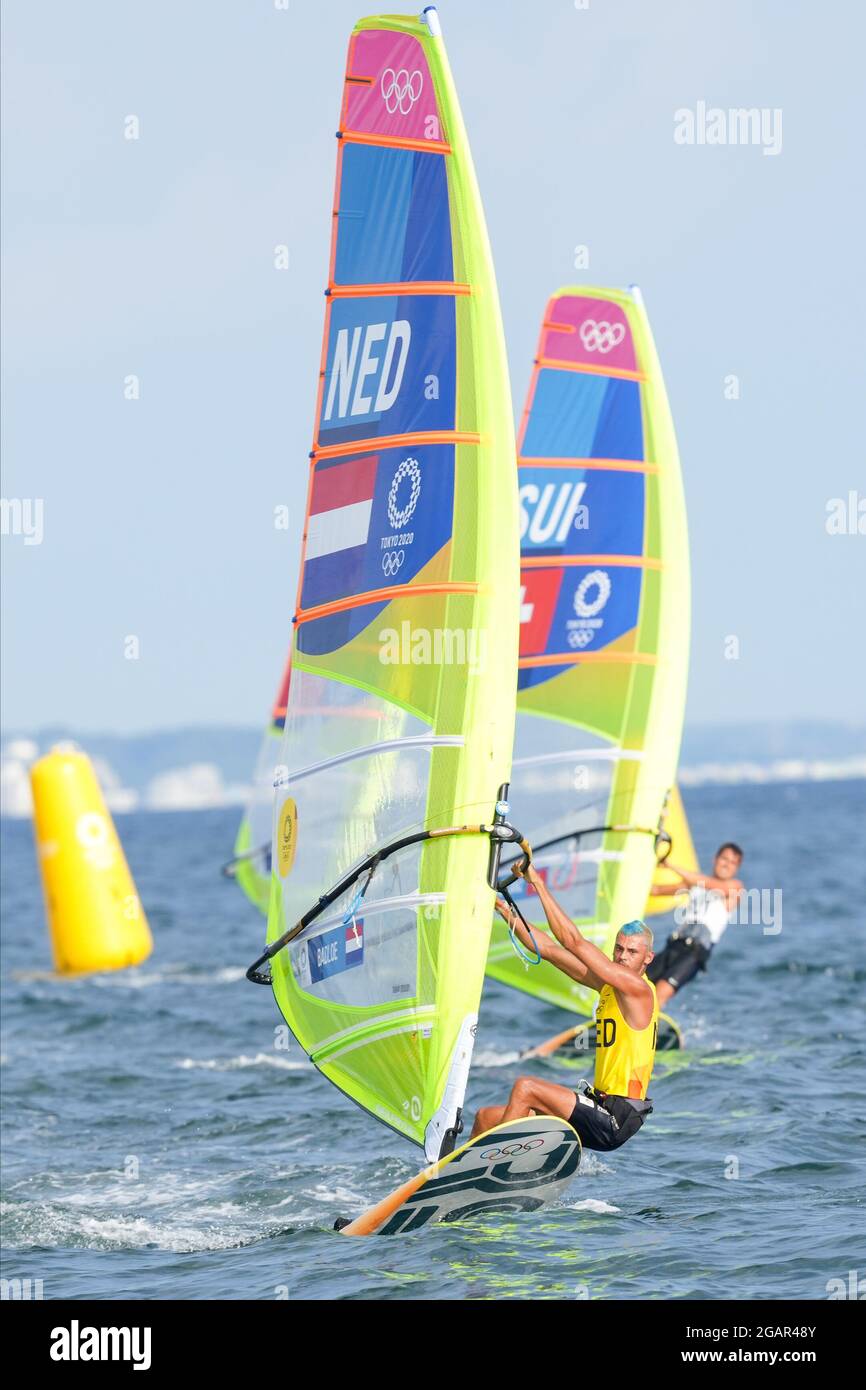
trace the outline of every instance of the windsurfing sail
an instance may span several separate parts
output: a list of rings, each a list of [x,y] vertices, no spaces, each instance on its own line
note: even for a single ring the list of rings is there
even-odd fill
[[[697,859],[684,805],[678,786],[674,785],[664,810],[662,828],[670,838],[670,848],[666,857],[679,867],[697,873],[700,867]],[[645,904],[643,916],[659,915],[671,911],[685,902],[687,896],[686,892],[673,895],[650,896]],[[677,881],[678,875],[663,862],[658,864],[653,877],[653,885],[668,885]]]
[[[673,423],[645,308],[638,290],[564,288],[547,303],[518,442],[518,467],[521,516],[521,628],[517,727],[511,796],[515,817],[533,846],[534,861],[562,905],[589,938],[609,953],[620,925],[642,915],[657,858],[657,831],[677,765],[687,680],[690,594],[685,504]],[[497,922],[490,947],[489,974],[546,1001],[587,1015],[596,997],[547,963],[531,964],[515,955],[505,925]],[[518,879],[516,901],[529,922],[544,921],[536,899]]]
[[[223,874],[234,879],[248,898],[266,916],[268,911],[271,875],[271,838],[274,780],[285,722],[291,664],[291,653],[285,667],[262,741],[254,770],[252,791],[241,821],[235,841],[232,860],[223,866]]]
[[[519,547],[510,388],[493,266],[470,153],[435,9],[419,17],[374,17],[359,21],[350,39],[339,130],[329,283],[285,726],[275,793],[268,947],[247,975],[269,983],[292,1032],[320,1071],[371,1114],[438,1158],[454,1144],[472,1049],[491,926],[497,837],[512,835],[496,798],[508,779],[513,738],[518,630]]]

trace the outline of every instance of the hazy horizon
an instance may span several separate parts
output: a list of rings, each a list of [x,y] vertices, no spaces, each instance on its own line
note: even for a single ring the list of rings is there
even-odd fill
[[[66,732],[83,737],[107,737],[121,739],[136,739],[169,735],[235,729],[246,734],[260,734],[266,721],[235,721],[215,718],[211,720],[172,723],[136,728],[114,728],[55,720],[36,726],[12,725],[0,719],[0,739],[5,741],[25,737],[35,738],[50,734]],[[787,729],[809,727],[831,730],[849,730],[859,733],[866,733],[866,718],[851,717],[834,719],[818,716],[792,717],[780,722],[771,718],[691,719],[687,716],[684,726],[684,732],[704,730],[742,730],[771,727]]]

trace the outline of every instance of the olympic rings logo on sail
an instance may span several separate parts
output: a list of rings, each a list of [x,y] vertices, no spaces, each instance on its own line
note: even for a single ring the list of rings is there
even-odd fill
[[[380,90],[388,113],[407,115],[420,97],[423,86],[423,75],[417,68],[410,75],[407,69],[403,68],[397,71],[391,68],[387,68],[381,73]]]
[[[579,331],[581,340],[587,352],[598,352],[603,355],[608,353],[621,343],[625,336],[625,325],[621,323],[612,324],[607,321],[597,321],[593,319],[587,319],[582,323]]]
[[[575,593],[573,603],[575,614],[581,618],[592,618],[604,607],[610,597],[611,589],[611,582],[608,574],[604,570],[597,569],[584,576]],[[587,593],[593,587],[598,587],[598,593],[593,600],[587,602]]]
[[[399,465],[394,475],[388,495],[387,508],[389,522],[394,530],[400,530],[408,523],[415,511],[421,491],[421,470],[417,459],[408,456]],[[411,479],[411,492],[407,505],[401,509],[397,509],[397,498],[400,485],[405,478]]]
[[[382,558],[382,569],[386,577],[393,577],[400,569],[404,563],[405,553],[402,549],[395,552],[391,551],[386,553]]]
[[[577,628],[569,631],[567,639],[572,649],[582,649],[590,644],[594,635],[594,628]]]

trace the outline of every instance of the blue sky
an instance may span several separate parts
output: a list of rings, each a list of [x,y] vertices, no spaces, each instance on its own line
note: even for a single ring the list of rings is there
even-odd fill
[[[4,8],[4,498],[44,498],[44,541],[3,536],[3,713],[7,728],[65,722],[85,732],[263,720],[288,647],[320,345],[338,113],[346,45],[359,3],[247,0],[130,3],[8,0]],[[859,6],[770,0],[594,1],[581,11],[569,0],[444,0],[439,8],[485,202],[509,347],[516,411],[522,406],[542,308],[551,289],[566,283],[641,284],[665,370],[687,483],[694,587],[689,721],[862,717],[866,667],[862,630],[866,537],[826,533],[827,500],[866,488],[862,441],[863,199],[855,178],[862,159],[861,59],[865,29]],[[675,110],[708,106],[782,108],[782,152],[771,157],[755,146],[680,146],[673,141]],[[290,530],[274,530],[273,508],[290,507]],[[274,245],[290,247],[289,270],[273,268]],[[589,246],[589,270],[574,270],[575,245]],[[141,399],[123,399],[128,374],[140,377]],[[740,400],[725,400],[726,375],[740,377]],[[124,119],[139,117],[140,139],[124,140]],[[137,662],[123,657],[128,634],[142,644]],[[739,637],[740,660],[725,660],[725,639]]]

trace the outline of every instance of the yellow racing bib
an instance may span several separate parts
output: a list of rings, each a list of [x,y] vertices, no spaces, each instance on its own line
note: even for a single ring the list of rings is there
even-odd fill
[[[644,974],[643,978],[653,992],[653,1016],[645,1029],[635,1030],[626,1021],[621,1011],[614,988],[607,984],[601,989],[596,1017],[596,1038],[594,1086],[597,1091],[639,1100],[646,1097],[654,1062],[658,1021],[658,1006],[655,987]]]

